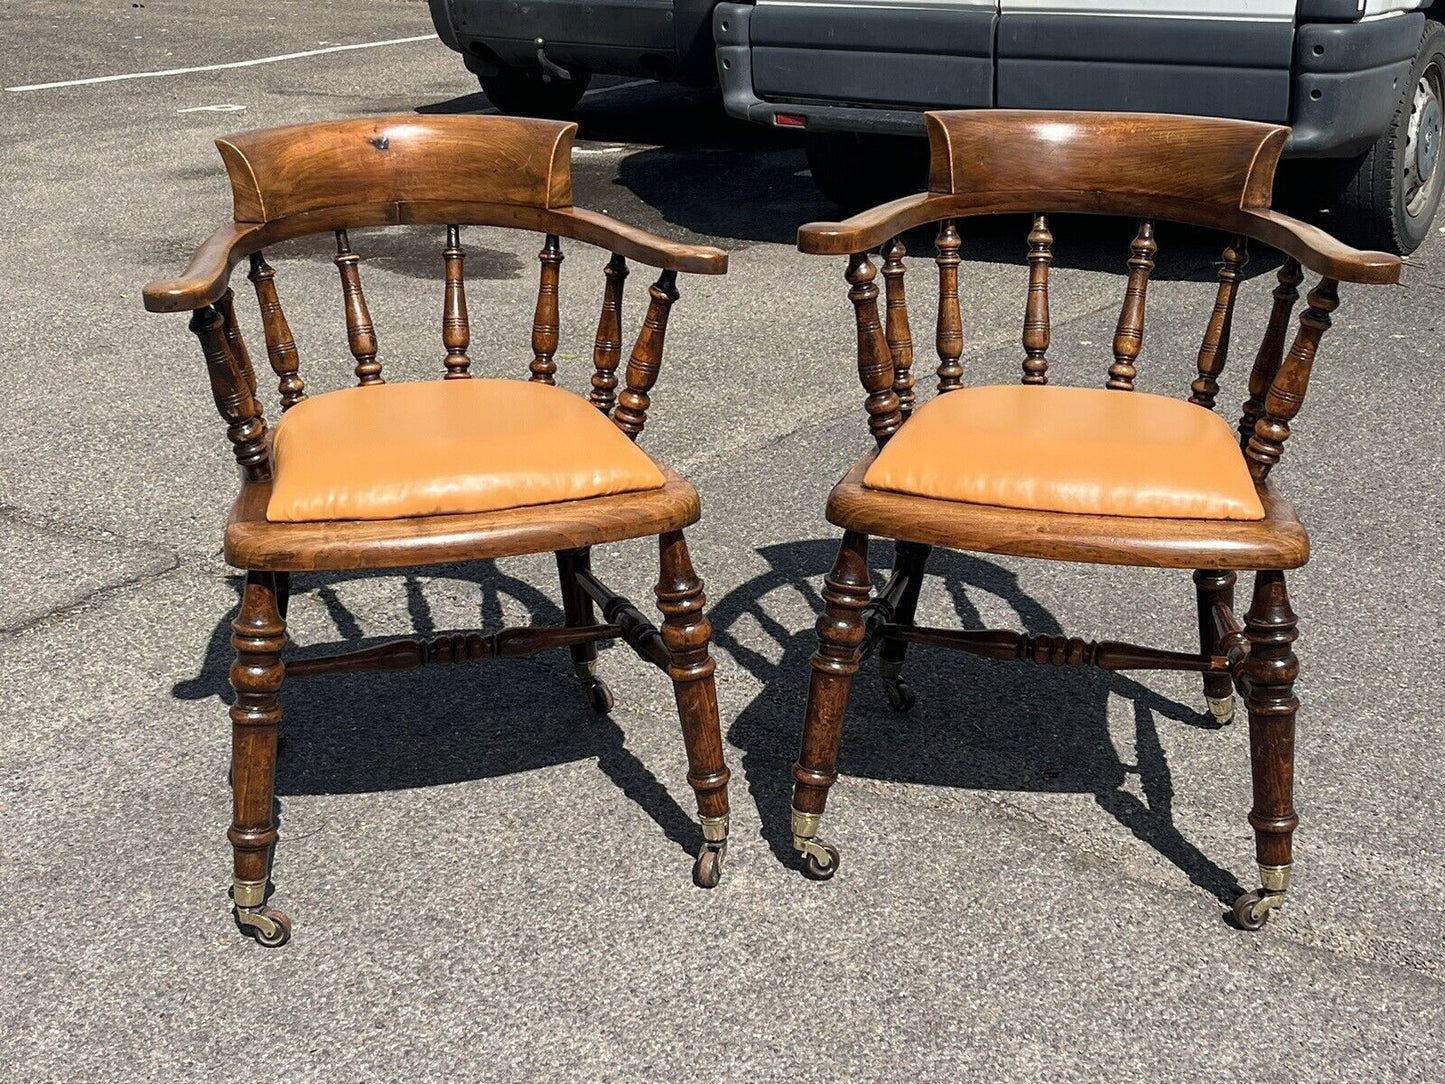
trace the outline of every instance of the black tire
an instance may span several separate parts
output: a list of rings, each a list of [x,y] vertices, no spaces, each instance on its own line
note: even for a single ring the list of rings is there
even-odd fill
[[[574,72],[567,81],[556,77],[544,80],[541,69],[506,68],[494,75],[479,75],[479,83],[488,100],[504,114],[555,119],[567,119],[587,89],[591,78],[589,73]]]
[[[808,135],[806,146],[808,164],[815,183],[824,196],[848,210],[857,210],[919,191],[927,184],[928,144],[922,138],[854,133],[818,133]]]
[[[1355,245],[1409,255],[1428,237],[1445,185],[1445,163],[1440,162],[1441,112],[1445,104],[1445,25],[1427,20],[1419,51],[1388,128],[1371,149],[1347,167],[1329,204],[1331,231]],[[1420,181],[1422,163],[1429,173]]]

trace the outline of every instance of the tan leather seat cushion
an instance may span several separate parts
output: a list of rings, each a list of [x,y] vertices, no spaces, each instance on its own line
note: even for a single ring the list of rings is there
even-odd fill
[[[656,464],[588,401],[556,387],[517,380],[476,379],[386,384],[350,388],[307,398],[286,413],[277,428],[274,446],[275,476],[266,519],[276,522],[389,519],[440,514],[484,512],[660,488],[666,480]]]
[[[1219,415],[1186,401],[1137,392],[1046,386],[1015,385],[968,388],[947,393],[918,409],[879,453],[864,476],[865,487],[933,498],[1029,510],[1142,517],[1260,520],[1265,514],[1233,430]]]

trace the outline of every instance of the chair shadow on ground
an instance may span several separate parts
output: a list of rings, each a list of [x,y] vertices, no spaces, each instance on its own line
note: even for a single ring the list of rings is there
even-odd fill
[[[1005,663],[914,646],[903,673],[918,695],[918,705],[906,716],[890,711],[878,681],[876,658],[865,662],[854,685],[839,760],[840,774],[976,790],[1088,794],[1135,837],[1158,852],[1227,907],[1242,890],[1236,878],[1207,857],[1176,828],[1172,818],[1173,784],[1159,735],[1161,720],[1204,730],[1219,729],[1206,712],[1173,701],[1122,674]],[[762,547],[769,569],[720,598],[712,607],[715,644],[766,687],[733,721],[727,737],[742,753],[743,774],[762,821],[764,836],[779,860],[794,865],[790,831],[791,775],[816,636],[811,623],[795,632],[776,615],[785,608],[795,624],[800,602],[816,615],[824,605],[816,587],[838,552],[836,538]],[[936,549],[929,563],[925,597],[943,587],[964,628],[984,628],[975,600],[988,593],[1018,614],[1015,624],[1034,634],[1063,634],[1053,615],[1021,589],[1013,573],[978,557]],[[1106,706],[1111,695],[1132,702],[1136,765],[1122,762],[1109,735]],[[877,588],[891,560],[891,546],[878,544],[871,556]],[[1129,776],[1137,774],[1142,800],[1124,788]]]
[[[495,659],[395,673],[363,673],[293,679],[282,685],[282,741],[276,775],[278,824],[284,796],[370,792],[421,787],[508,775],[596,757],[600,770],[678,846],[694,856],[702,844],[700,829],[650,769],[627,748],[623,731],[610,716],[594,714],[573,675],[567,651],[560,649],[526,659]],[[288,660],[366,647],[399,638],[428,637],[442,631],[436,627],[419,576],[382,572],[295,574],[291,614],[305,592],[322,602],[340,635],[328,643],[287,650]],[[530,583],[505,574],[488,562],[426,569],[425,579],[443,578],[475,586],[480,600],[476,628],[488,632],[504,627],[503,598],[514,599],[538,625],[562,625],[560,606]],[[394,577],[403,581],[412,627],[369,638],[338,592],[338,585],[379,577]],[[230,641],[234,607],[213,628],[198,675],[173,686],[172,695],[187,700],[217,699],[217,727],[227,726],[223,704],[232,700],[228,674],[234,654]],[[230,579],[239,600],[242,578]],[[679,734],[676,756],[685,756]]]

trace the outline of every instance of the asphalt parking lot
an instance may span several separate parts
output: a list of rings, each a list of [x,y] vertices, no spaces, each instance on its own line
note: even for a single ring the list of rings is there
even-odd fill
[[[1296,885],[1288,908],[1257,935],[1230,928],[1221,902],[1254,878],[1245,726],[1212,728],[1190,675],[1037,671],[917,649],[909,664],[919,707],[897,717],[870,676],[856,690],[825,833],[844,850],[834,882],[804,881],[787,847],[788,796],[820,583],[838,538],[821,514],[826,491],[867,444],[841,263],[796,253],[796,225],[832,215],[789,137],[728,121],[710,92],[601,80],[580,107],[575,200],[652,230],[729,249],[726,278],[682,277],[646,445],[697,483],[705,518],[689,535],[712,608],[735,821],[724,884],[705,893],[687,879],[697,833],[670,689],[622,647],[600,662],[619,702],[609,718],[591,715],[562,655],[400,675],[318,679],[286,690],[276,899],[297,922],[291,945],[270,953],[239,937],[228,913],[227,640],[238,584],[218,553],[234,472],[185,318],[143,313],[141,284],[174,272],[231,208],[213,137],[242,129],[369,113],[482,111],[488,105],[417,2],[87,4],[16,0],[6,7],[4,87],[231,62],[385,40],[391,44],[181,75],[0,92],[0,329],[0,704],[0,862],[5,890],[0,1028],[6,1080],[1354,1080],[1440,1080],[1445,1051],[1445,788],[1440,341],[1445,239],[1427,242],[1397,288],[1347,289],[1278,477],[1312,529],[1315,557],[1291,582],[1301,621]],[[954,555],[935,562],[920,617],[1191,648],[1195,616],[1188,575]],[[297,646],[560,617],[550,558],[393,576],[299,576],[289,619]],[[1057,223],[1052,376],[1077,385],[1103,381],[1130,233],[1122,223]],[[355,234],[389,378],[440,374],[441,236],[383,230]],[[964,243],[968,380],[1012,380],[1020,358],[1024,225],[984,223]],[[1164,227],[1140,387],[1186,389],[1210,301],[1218,239]],[[468,230],[475,371],[525,371],[538,238]],[[335,273],[323,243],[272,252],[312,389],[343,387],[350,377]],[[604,254],[571,246],[563,270],[562,377],[584,388]],[[596,553],[597,568],[638,600],[649,600],[655,550],[639,542]],[[1256,252],[1234,332],[1242,355],[1257,343],[1278,258]],[[929,340],[928,268],[915,265],[915,339]],[[1242,401],[1247,364],[1235,357],[1219,402]],[[259,339],[254,308],[240,300],[242,325]]]

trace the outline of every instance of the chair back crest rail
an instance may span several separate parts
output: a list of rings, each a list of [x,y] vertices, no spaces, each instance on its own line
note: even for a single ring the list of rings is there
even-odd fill
[[[1259,123],[1179,116],[983,110],[926,114],[931,147],[930,190],[862,213],[842,223],[811,223],[798,231],[801,251],[844,256],[858,339],[858,370],[871,434],[882,447],[916,407],[913,349],[905,291],[905,232],[938,222],[935,259],[939,277],[936,343],[939,394],[964,387],[964,328],[959,291],[960,219],[987,214],[1028,213],[1032,223],[1022,246],[1028,270],[1021,336],[1023,384],[1047,384],[1050,337],[1049,280],[1054,240],[1048,215],[1057,212],[1130,216],[1139,222],[1121,269],[1127,276],[1104,387],[1121,392],[1133,391],[1144,338],[1148,291],[1157,253],[1156,221],[1167,220],[1218,229],[1228,237],[1219,262],[1215,300],[1204,327],[1188,401],[1213,411],[1231,346],[1235,306],[1253,240],[1283,252],[1267,328],[1255,357],[1237,430],[1252,476],[1261,484],[1279,460],[1304,397],[1319,344],[1339,303],[1338,282],[1389,283],[1398,281],[1401,260],[1390,254],[1352,250],[1319,229],[1278,214],[1270,206],[1275,171],[1289,129]],[[1291,342],[1285,346],[1305,267],[1319,274]],[[886,292],[886,321],[880,323],[872,251],[881,253]]]
[[[470,379],[470,336],[461,227],[475,225],[535,230],[543,235],[528,379],[554,385],[561,326],[558,297],[564,237],[608,249],[588,399],[634,441],[646,424],[679,272],[725,273],[728,257],[718,249],[674,243],[572,205],[570,158],[575,124],[501,117],[394,117],[318,123],[254,132],[216,140],[232,185],[235,220],[202,243],[181,279],[151,283],[143,295],[150,311],[191,311],[190,327],[200,341],[217,410],[225,421],[237,462],[248,481],[271,476],[265,418],[251,360],[234,312],[229,276],[238,262],[248,258],[270,365],[277,378],[282,412],[306,399],[297,347],[281,302],[276,272],[266,260],[265,247],[315,233],[334,232],[346,333],[358,386],[384,383],[380,348],[362,284],[362,257],[352,246],[351,229],[384,225],[435,225],[444,227],[439,261],[443,286],[439,352],[445,379]],[[650,288],[648,309],[618,388],[623,343],[622,300],[629,259],[659,268],[660,276]]]

